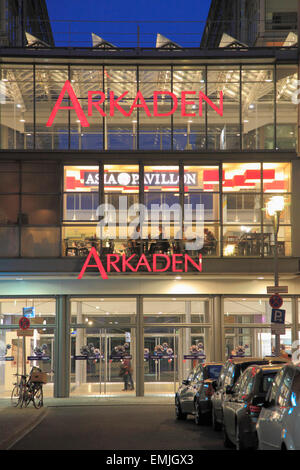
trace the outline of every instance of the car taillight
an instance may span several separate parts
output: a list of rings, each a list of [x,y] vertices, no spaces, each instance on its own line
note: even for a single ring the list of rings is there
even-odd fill
[[[259,414],[261,410],[261,406],[257,406],[249,405],[249,409],[250,413],[256,413],[256,414],[258,413]]]
[[[205,385],[205,393],[206,397],[211,397],[213,395],[214,391],[214,389],[211,383]]]

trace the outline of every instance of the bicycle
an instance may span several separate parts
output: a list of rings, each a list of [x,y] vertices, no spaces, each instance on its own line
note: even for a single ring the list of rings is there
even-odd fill
[[[38,409],[43,406],[43,388],[42,386],[45,380],[45,376],[39,368],[33,367],[30,372],[29,376],[22,374],[13,374],[21,377],[20,383],[15,383],[12,391],[11,398],[11,402],[14,407],[18,406],[23,407],[23,406],[28,407],[29,403],[32,401],[35,408]]]
[[[26,408],[29,404],[31,400],[32,401],[35,408],[38,409],[42,407],[43,405],[43,390],[42,383],[38,382],[32,382],[28,379],[27,386],[27,391],[25,401],[25,406]]]
[[[18,381],[14,384],[11,395],[11,404],[15,407],[19,406],[22,407],[24,403],[26,395],[27,384],[27,380],[28,375],[20,374],[16,373],[15,376],[20,377],[21,377],[20,381],[16,380]]]

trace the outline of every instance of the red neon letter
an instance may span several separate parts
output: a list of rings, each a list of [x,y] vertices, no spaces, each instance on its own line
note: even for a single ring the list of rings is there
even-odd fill
[[[80,273],[77,279],[81,279],[86,270],[87,267],[95,267],[97,266],[100,273],[103,279],[108,279],[107,273],[106,272],[104,268],[96,250],[95,247],[92,247]],[[89,262],[92,256],[93,256],[96,262],[96,264],[89,264]]]
[[[185,272],[188,272],[188,262],[190,262],[198,271],[202,272],[202,256],[203,255],[199,254],[199,265],[188,255],[185,254]]]
[[[182,257],[184,256],[181,254],[176,254],[172,255],[172,271],[175,272],[183,272],[183,270],[181,269],[176,269],[176,264],[182,264],[183,260]],[[182,259],[178,259],[177,261],[177,257]]]
[[[156,116],[160,117],[163,116],[168,116],[173,114],[176,110],[178,105],[178,101],[176,95],[171,92],[165,91],[154,91],[153,100],[153,115]],[[166,113],[158,113],[158,95],[166,95],[171,96],[172,99],[174,103],[172,110]],[[164,102],[167,103],[168,103],[168,101]]]
[[[136,269],[132,266],[128,262],[136,256],[135,254],[131,255],[128,259],[126,259],[126,255],[124,253],[122,256],[122,271],[125,272],[126,272],[126,268],[134,272],[136,272]]]
[[[121,257],[117,254],[108,254],[107,257],[107,271],[110,272],[111,272],[111,266],[114,267],[115,271],[117,272],[121,272],[119,268],[115,265],[119,262],[120,258]],[[114,261],[111,259],[114,258]]]
[[[201,118],[202,114],[202,102],[203,100],[207,102],[220,116],[223,116],[223,93],[224,92],[220,91],[220,107],[218,108],[201,90],[199,93],[199,115]]]
[[[83,111],[81,107],[74,91],[69,80],[67,80],[64,85],[58,98],[53,108],[47,123],[46,126],[51,127],[58,110],[61,109],[74,109],[81,123],[82,127],[89,127],[89,124]],[[67,91],[72,102],[73,106],[61,106],[61,103],[64,97],[66,91]]]
[[[197,115],[194,113],[186,113],[186,106],[189,105],[194,105],[195,103],[195,101],[186,101],[186,95],[191,94],[191,95],[195,95],[197,93],[194,91],[183,91],[181,94],[181,116],[188,117],[194,117]]]
[[[137,272],[140,266],[146,266],[148,271],[148,272],[152,272],[151,268],[146,258],[145,254],[142,254],[139,260],[136,268],[136,272]]]
[[[104,93],[100,91],[88,91],[88,116],[92,116],[93,111],[92,108],[94,106],[103,118],[104,117],[106,116],[106,114],[101,107],[98,106],[103,103],[105,100],[105,93]],[[101,97],[102,98],[98,101],[93,101],[93,94],[100,95]]]
[[[164,254],[154,254],[153,257],[153,272],[163,272],[168,270],[170,266],[171,262],[170,257]],[[167,262],[166,266],[162,269],[157,269],[157,258],[159,257],[164,258]]]
[[[151,118],[151,114],[142,94],[141,91],[138,91],[134,101],[132,105],[128,114],[130,116],[135,108],[144,108],[145,111],[147,116]],[[140,99],[141,104],[137,104]]]
[[[124,92],[121,96],[116,99],[115,100],[114,92],[112,91],[110,91],[110,116],[114,116],[114,108],[116,107],[125,117],[129,117],[131,115],[127,113],[126,113],[124,109],[120,106],[118,102],[124,98],[128,93],[128,91]]]

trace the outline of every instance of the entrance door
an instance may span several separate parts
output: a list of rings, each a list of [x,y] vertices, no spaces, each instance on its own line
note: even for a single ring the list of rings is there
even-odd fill
[[[125,393],[133,395],[135,387],[135,328],[79,328],[71,333],[71,395],[75,396],[80,395],[92,396],[93,395],[101,395],[116,396]]]
[[[178,385],[179,377],[178,371],[179,357],[179,352],[178,348],[179,342],[179,332],[174,328],[172,333],[160,333],[162,332],[146,333],[150,329],[145,329],[144,342],[145,347],[144,352],[144,368],[145,394],[172,394],[175,392]]]

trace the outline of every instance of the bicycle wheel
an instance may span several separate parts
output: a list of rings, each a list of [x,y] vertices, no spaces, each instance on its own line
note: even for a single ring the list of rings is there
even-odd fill
[[[34,407],[38,409],[42,407],[43,405],[43,389],[41,384],[37,384],[33,393],[33,401]]]
[[[27,386],[23,383],[21,383],[20,386],[20,407],[26,406],[27,394]]]
[[[25,407],[28,407],[29,404],[32,399],[34,391],[34,387],[31,385],[26,385],[26,387],[24,391],[24,394],[23,403]]]
[[[11,402],[12,406],[17,407],[19,405],[21,397],[20,392],[20,386],[17,384],[15,384],[12,391],[11,396]]]

